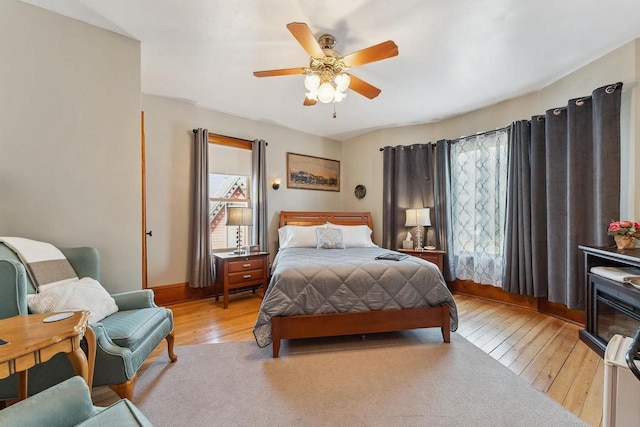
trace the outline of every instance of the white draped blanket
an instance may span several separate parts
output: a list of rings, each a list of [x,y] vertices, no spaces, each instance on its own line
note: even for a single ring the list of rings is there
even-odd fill
[[[0,237],[0,241],[10,248],[15,252],[26,267],[28,273],[33,283],[39,291],[44,289],[49,286],[64,283],[78,279],[74,269],[61,251],[51,244],[47,243],[19,237]]]

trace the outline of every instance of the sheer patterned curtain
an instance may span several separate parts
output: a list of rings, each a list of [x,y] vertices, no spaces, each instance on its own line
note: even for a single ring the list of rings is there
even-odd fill
[[[507,155],[507,130],[503,129],[494,132],[460,139],[451,144],[451,199],[453,268],[456,278],[496,286],[502,286],[504,223],[506,208]]]

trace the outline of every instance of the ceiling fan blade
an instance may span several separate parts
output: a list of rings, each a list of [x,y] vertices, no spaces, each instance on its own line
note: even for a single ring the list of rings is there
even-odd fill
[[[289,69],[266,70],[253,72],[253,75],[257,77],[261,77],[280,76],[285,75],[306,74],[306,68],[287,68]]]
[[[349,88],[354,91],[370,99],[377,97],[381,92],[381,90],[362,80],[350,74],[350,81]]]
[[[307,25],[304,23],[293,22],[286,25],[289,30],[299,43],[310,56],[314,58],[323,58],[325,55],[313,34]]]
[[[305,106],[311,106],[316,105],[317,101],[316,100],[312,100],[308,98],[305,96],[303,104]]]
[[[354,67],[396,56],[398,55],[398,46],[393,41],[390,40],[347,55],[342,58],[346,66]]]

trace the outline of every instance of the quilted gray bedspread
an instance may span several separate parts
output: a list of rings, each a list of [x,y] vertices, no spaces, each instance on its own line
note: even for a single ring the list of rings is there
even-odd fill
[[[375,260],[376,256],[390,252],[388,249],[377,248],[320,249],[310,248],[288,248],[279,250],[272,267],[272,276],[254,327],[254,334],[259,347],[271,344],[271,318],[277,316],[382,310],[431,306],[447,304],[450,308],[451,330],[457,330],[457,312],[455,303],[437,266],[427,261],[410,256],[399,261]]]

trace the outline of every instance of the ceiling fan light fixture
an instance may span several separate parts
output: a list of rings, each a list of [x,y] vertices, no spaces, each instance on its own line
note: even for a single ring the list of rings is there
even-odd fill
[[[335,76],[334,80],[336,85],[336,89],[341,92],[345,92],[349,87],[350,81],[350,77],[348,74],[344,73],[340,73]]]
[[[339,102],[343,100],[346,96],[347,94],[338,90],[336,90],[334,96],[334,102]]]
[[[334,49],[335,43],[335,38],[327,33],[316,39],[306,23],[292,22],[285,26],[310,57],[309,66],[303,67],[258,71],[252,73],[257,77],[284,76],[288,75],[301,74],[305,75],[306,98],[302,105],[307,106],[315,105],[317,100],[323,103],[339,102],[346,97],[346,90],[350,89],[369,99],[374,99],[380,94],[381,90],[354,76],[345,73],[352,68],[393,57],[398,55],[398,47],[391,39],[383,42],[344,56]]]
[[[305,86],[307,90],[311,92],[315,91],[319,88],[321,80],[319,74],[315,72],[311,72],[306,75],[305,80]]]
[[[320,85],[317,92],[318,100],[323,103],[328,103],[333,102],[336,91],[333,85],[329,82],[326,81]]]

